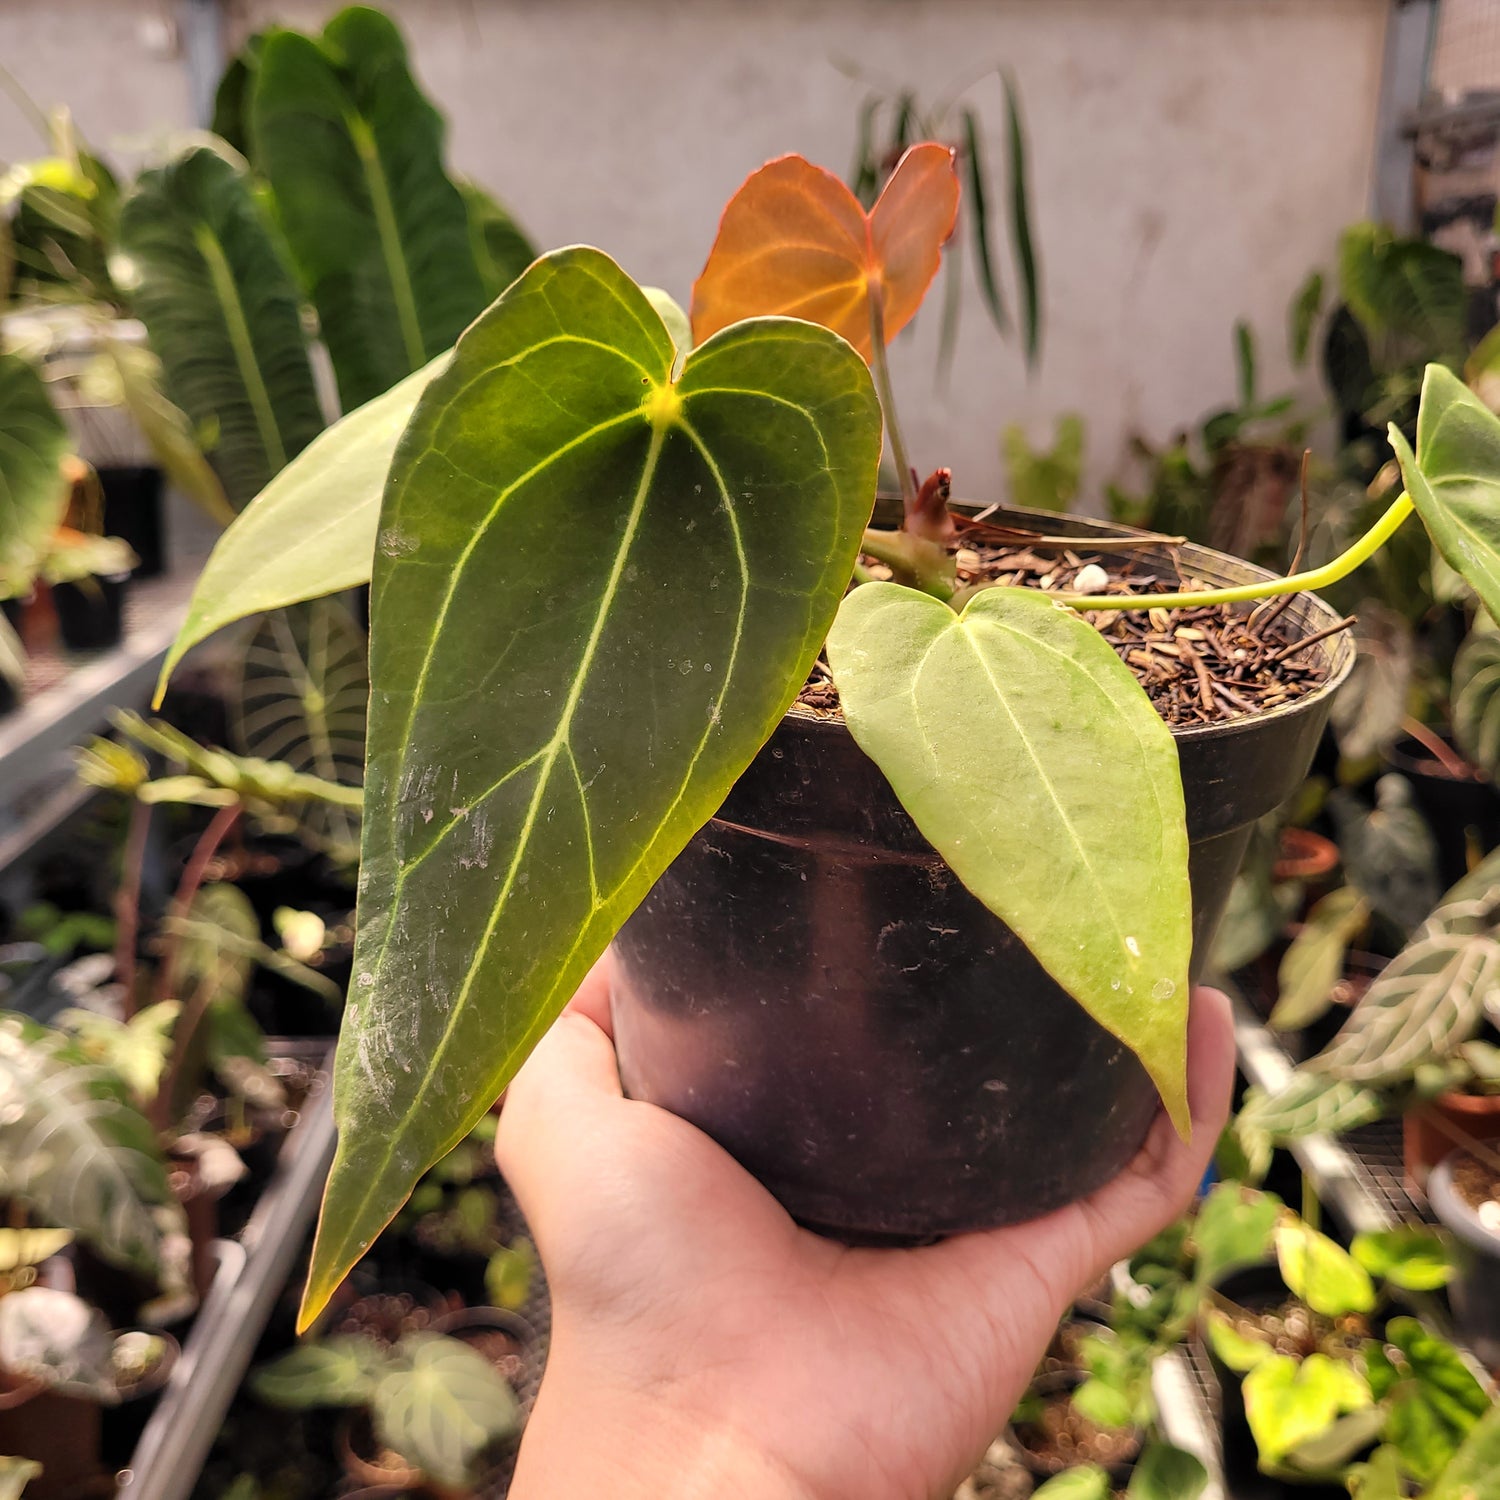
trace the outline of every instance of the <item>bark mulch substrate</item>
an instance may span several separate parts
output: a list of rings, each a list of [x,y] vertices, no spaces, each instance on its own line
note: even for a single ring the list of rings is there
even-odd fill
[[[1296,640],[1282,622],[1283,597],[1254,605],[1094,611],[1083,616],[1100,629],[1139,680],[1164,721],[1172,728],[1219,723],[1291,702],[1322,684],[1326,674],[1303,650],[1320,637]],[[1103,568],[1109,582],[1098,587],[1097,574],[1084,581],[1084,592],[1098,594],[1171,593],[1209,587],[1184,574],[1178,581],[1158,578],[1127,552],[1092,554],[1084,543],[1079,550],[1047,551],[970,542],[956,551],[959,587],[985,582],[1077,593],[1074,581],[1085,567]],[[824,659],[820,657],[796,702],[820,716],[838,716],[838,695]],[[873,578],[890,577],[890,569],[866,557],[865,564]]]
[[[1141,1446],[1141,1434],[1134,1429],[1115,1429],[1102,1427],[1089,1420],[1074,1406],[1070,1391],[1060,1391],[1043,1398],[1042,1411],[1034,1422],[1015,1424],[1015,1440],[1039,1467],[1052,1474],[1085,1463],[1096,1463],[1108,1468],[1127,1463],[1137,1455]]]

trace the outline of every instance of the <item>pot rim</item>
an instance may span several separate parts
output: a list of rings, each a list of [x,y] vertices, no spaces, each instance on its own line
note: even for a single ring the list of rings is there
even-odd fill
[[[1462,1148],[1456,1148],[1432,1169],[1428,1185],[1428,1198],[1433,1211],[1448,1230],[1473,1248],[1495,1259],[1500,1259],[1500,1233],[1487,1228],[1476,1211],[1459,1193],[1453,1182],[1454,1163],[1459,1156],[1465,1154]]]
[[[1288,702],[1210,724],[1168,727],[1174,740],[1192,742],[1217,740],[1256,730],[1260,725],[1302,715],[1333,695],[1342,686],[1352,670],[1357,653],[1347,631],[1331,640],[1334,656],[1327,679],[1316,688]],[[1076,533],[1083,542],[1092,536],[1111,537],[1151,535],[1140,529],[1084,516],[1060,515],[1018,506],[984,507],[964,503],[957,508],[968,510],[986,509],[994,519],[1010,518],[1044,527],[1053,535]],[[1187,564],[1204,564],[1198,575],[1208,582],[1222,581],[1211,577],[1227,565],[1250,576],[1237,581],[1263,581],[1278,577],[1265,568],[1198,543],[1184,542],[1172,548]],[[848,733],[846,720],[815,713],[794,701],[782,716],[815,733]],[[1290,595],[1290,600],[1326,614],[1325,624],[1332,625],[1340,618],[1328,603],[1310,590]]]

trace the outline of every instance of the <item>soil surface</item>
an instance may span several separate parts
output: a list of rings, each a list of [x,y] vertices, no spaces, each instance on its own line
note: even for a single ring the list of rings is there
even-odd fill
[[[1032,1460],[1051,1473],[1085,1463],[1097,1463],[1106,1467],[1118,1466],[1134,1458],[1141,1448],[1141,1435],[1133,1429],[1113,1429],[1098,1426],[1082,1415],[1073,1404],[1070,1392],[1063,1391],[1044,1397],[1041,1415],[1035,1422],[1018,1423],[1014,1430],[1016,1441]]]
[[[1318,1351],[1335,1358],[1345,1357],[1353,1359],[1371,1330],[1367,1320],[1356,1315],[1332,1319],[1317,1313],[1295,1298],[1290,1298],[1272,1309],[1253,1311],[1236,1308],[1229,1313],[1233,1330],[1242,1337],[1270,1343],[1276,1352],[1300,1359]]]
[[[1293,701],[1320,685],[1327,676],[1284,623],[1284,597],[1250,605],[1094,611],[1084,614],[1104,635],[1139,680],[1167,725],[1176,727],[1223,722]],[[1084,568],[1102,568],[1109,579],[1101,588],[1096,575],[1085,580],[1085,592],[1097,594],[1170,593],[1208,587],[1184,574],[1179,580],[1159,579],[1127,552],[1089,553],[1085,542],[1079,550],[1045,551],[1010,545],[989,545],[967,538],[955,555],[960,590],[981,582],[1077,593],[1074,580]],[[820,656],[796,702],[822,717],[839,717],[838,694],[824,658]],[[863,563],[874,578],[890,577],[890,569],[867,557]]]
[[[1496,1217],[1495,1209],[1486,1206],[1500,1204],[1500,1174],[1472,1156],[1464,1155],[1455,1161],[1453,1175],[1454,1186],[1460,1197],[1483,1218],[1490,1219]]]

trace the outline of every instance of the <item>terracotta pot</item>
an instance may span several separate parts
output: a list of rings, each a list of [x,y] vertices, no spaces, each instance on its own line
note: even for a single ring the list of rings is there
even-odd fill
[[[336,1440],[338,1456],[346,1472],[361,1485],[402,1490],[420,1490],[426,1487],[426,1478],[421,1470],[393,1453],[382,1452],[378,1448],[368,1416],[361,1412],[348,1414],[339,1423]]]
[[[1338,847],[1332,840],[1306,829],[1290,827],[1281,830],[1278,837],[1278,852],[1273,868],[1273,878],[1278,881],[1292,880],[1313,881],[1329,874],[1338,867],[1341,857]]]
[[[1463,1143],[1454,1132],[1481,1142],[1500,1141],[1500,1095],[1474,1095],[1446,1093],[1405,1114],[1403,1121],[1403,1167],[1406,1189],[1425,1195],[1433,1168]]]
[[[53,1391],[39,1383],[0,1371],[0,1453],[41,1463],[44,1472],[26,1486],[26,1500],[84,1500],[113,1493],[113,1484],[101,1461],[101,1412],[98,1403]]]

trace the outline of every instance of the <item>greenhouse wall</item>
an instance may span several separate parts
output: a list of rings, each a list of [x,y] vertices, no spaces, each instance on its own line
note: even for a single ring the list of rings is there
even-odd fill
[[[401,0],[392,7],[413,43],[418,72],[451,117],[453,162],[505,199],[541,244],[598,242],[641,280],[662,284],[684,300],[710,245],[719,207],[750,170],[769,156],[796,149],[843,173],[853,157],[858,111],[871,83],[933,96],[971,79],[994,168],[1002,163],[1004,109],[997,68],[1013,70],[1024,104],[1044,298],[1041,361],[1029,376],[1017,340],[998,336],[970,279],[947,389],[937,378],[937,311],[897,348],[897,379],[918,464],[951,463],[959,492],[992,499],[998,492],[1000,428],[1018,420],[1040,444],[1061,412],[1080,411],[1087,423],[1086,497],[1125,472],[1132,434],[1160,442],[1234,396],[1233,324],[1243,319],[1257,335],[1262,395],[1294,386],[1316,395],[1313,376],[1293,377],[1286,347],[1287,305],[1311,268],[1330,265],[1338,230],[1368,213],[1386,16],[1384,0],[901,0],[549,0]],[[47,7],[0,6],[0,57],[38,103],[68,102],[91,141],[123,155],[162,131],[191,125],[190,10],[148,0],[57,0]],[[310,25],[335,7],[303,0],[238,0],[219,9],[226,46],[275,18]],[[35,136],[17,108],[0,113],[0,158],[36,155]],[[645,26],[657,40],[649,56],[636,44]],[[1003,201],[990,205],[1003,244]]]

